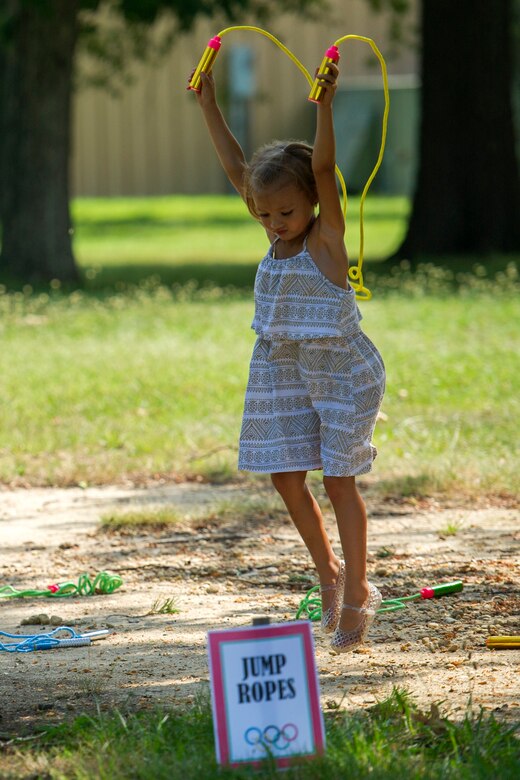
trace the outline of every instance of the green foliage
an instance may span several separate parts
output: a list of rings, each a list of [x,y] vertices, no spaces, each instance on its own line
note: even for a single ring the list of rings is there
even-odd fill
[[[306,12],[321,4],[323,0],[283,0],[275,3],[268,0],[111,0],[112,5],[128,22],[135,23],[153,24],[161,14],[168,13],[176,17],[180,30],[187,30],[191,28],[196,18],[200,15],[208,17],[225,16],[232,21],[236,21],[249,14],[265,18],[274,11],[286,11]]]
[[[408,18],[407,18],[412,6],[411,0],[366,0],[374,12],[379,13],[384,13],[387,20],[389,39],[391,46],[387,53],[389,58],[397,54],[404,45],[415,47],[415,31],[411,26]]]
[[[157,64],[169,49],[177,36],[192,29],[195,22],[201,17],[216,19],[220,22],[239,23],[247,16],[252,16],[260,23],[267,21],[273,15],[282,12],[292,12],[311,17],[324,6],[324,0],[220,0],[105,0],[101,3],[88,0],[83,0],[81,4],[83,11],[80,17],[82,49],[89,61],[80,78],[80,83],[107,87],[116,92],[120,81],[126,82],[130,80],[130,65],[134,59]],[[160,30],[157,24],[160,20]]]
[[[158,63],[171,46],[177,35],[190,31],[198,18],[205,17],[238,24],[247,16],[252,16],[261,24],[280,12],[290,12],[313,18],[326,7],[326,0],[231,0],[78,0],[81,49],[88,62],[82,62],[82,71],[78,78],[79,85],[101,86],[117,92],[121,84],[131,80],[130,69],[132,61],[137,60]],[[49,15],[60,11],[54,0],[21,0],[21,4],[16,3],[0,8],[0,44],[7,43],[17,22],[17,15],[25,10]],[[161,22],[161,30],[157,29],[157,22]]]

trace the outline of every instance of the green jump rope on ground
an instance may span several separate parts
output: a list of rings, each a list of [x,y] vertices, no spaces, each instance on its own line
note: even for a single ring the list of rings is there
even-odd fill
[[[48,585],[44,590],[19,590],[10,585],[0,586],[0,598],[26,598],[37,597],[56,598],[80,596],[89,596],[97,594],[108,594],[112,593],[123,584],[122,578],[118,575],[103,570],[91,579],[86,572],[79,577],[77,582],[71,581]]]
[[[462,591],[463,587],[463,582],[459,580],[445,584],[441,584],[423,588],[419,592],[409,596],[383,600],[380,608],[377,614],[394,611],[406,608],[408,602],[420,599],[425,599],[436,598],[453,593]],[[300,604],[296,614],[296,619],[304,618],[314,621],[320,620],[322,615],[322,603],[319,594],[320,586],[318,585],[309,590]]]

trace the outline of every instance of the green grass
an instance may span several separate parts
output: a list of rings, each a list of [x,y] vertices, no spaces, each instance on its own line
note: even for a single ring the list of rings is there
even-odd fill
[[[202,505],[194,512],[182,513],[172,506],[153,506],[132,510],[122,510],[103,514],[100,519],[100,530],[119,533],[132,532],[136,529],[145,530],[162,530],[178,526],[205,527],[216,522],[220,523],[232,521],[238,524],[245,524],[254,517],[256,522],[267,522],[278,517],[286,518],[286,510],[280,497],[274,491],[267,489],[252,495],[241,492],[240,496],[214,502],[208,505]]]
[[[193,459],[212,449],[216,443],[235,447],[240,403],[246,376],[250,341],[247,322],[250,306],[241,300],[182,302],[159,290],[155,293],[132,296],[118,295],[99,301],[83,297],[43,301],[39,297],[27,303],[7,297],[2,336],[4,347],[0,359],[3,410],[0,425],[0,479],[8,481],[17,475],[31,481],[59,484],[109,482],[132,472],[136,477],[197,470]]]
[[[437,532],[440,538],[455,536],[463,529],[463,523],[459,521],[449,521],[443,526],[439,528]]]
[[[137,528],[142,528],[163,529],[181,524],[184,521],[185,517],[172,507],[152,507],[140,510],[132,510],[106,513],[101,516],[100,521],[101,529],[109,531],[118,531],[131,530]]]
[[[186,300],[163,286],[153,290],[109,295],[100,300],[76,292],[69,296],[0,295],[3,349],[0,355],[1,414],[0,419],[0,480],[6,483],[80,485],[106,483],[128,477],[139,482],[157,476],[196,474],[218,478],[235,476],[236,448],[253,333],[249,329],[253,309],[251,297],[215,296],[211,293]],[[422,296],[381,295],[363,306],[365,330],[379,346],[388,367],[388,388],[374,439],[380,451],[374,473],[383,490],[407,496],[443,490],[513,494],[518,490],[519,465],[512,422],[520,413],[518,362],[515,358],[519,310],[514,296],[472,292],[466,295]]]
[[[149,613],[150,615],[161,614],[176,614],[180,611],[177,605],[176,599],[174,597],[165,599],[160,598],[155,601],[151,608]]]
[[[30,485],[89,485],[130,479],[143,484],[151,478],[196,475],[219,483],[236,477],[236,452],[248,366],[254,335],[249,327],[253,313],[252,292],[226,287],[230,281],[242,284],[234,272],[244,266],[249,285],[266,241],[237,198],[180,198],[76,202],[77,228],[76,247],[85,271],[98,267],[86,290],[63,293],[56,282],[48,291],[25,290],[8,294],[0,285],[0,483]],[[518,324],[518,277],[511,261],[491,258],[503,267],[494,280],[481,263],[471,271],[444,270],[428,263],[412,274],[406,263],[385,274],[366,273],[375,298],[362,306],[364,328],[382,352],[388,371],[387,392],[374,440],[380,451],[371,480],[386,493],[407,497],[435,492],[514,495],[518,490],[519,461],[512,421],[519,417],[517,342]],[[407,206],[405,199],[372,198],[367,205],[368,254],[391,251],[402,232]],[[180,287],[182,269],[196,281]],[[199,267],[207,268],[213,283],[200,287],[205,278]],[[159,262],[162,278],[151,272]]]
[[[366,711],[349,714],[342,710],[326,713],[327,750],[324,757],[298,765],[284,773],[284,777],[305,780],[363,780],[367,777],[382,780],[409,778],[456,780],[512,779],[518,777],[519,743],[511,729],[496,721],[493,716],[468,712],[458,721],[442,716],[436,704],[424,713],[402,691],[394,690],[391,697]],[[3,778],[44,777],[50,780],[86,780],[95,776],[100,780],[149,779],[158,780],[236,778],[274,778],[280,775],[268,764],[258,771],[245,767],[235,770],[219,769],[215,760],[211,713],[207,704],[199,702],[186,712],[147,712],[79,717],[73,724],[47,730],[38,744],[26,746],[5,755]]]

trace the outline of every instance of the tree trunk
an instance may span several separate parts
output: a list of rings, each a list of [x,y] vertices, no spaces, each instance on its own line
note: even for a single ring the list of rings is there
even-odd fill
[[[493,251],[503,252],[518,251],[520,247],[520,188],[515,150],[512,104],[512,45],[511,36],[512,16],[510,0],[422,0],[422,113],[419,149],[419,171],[407,234],[396,256],[414,261],[421,257],[448,254],[486,254]]]
[[[4,99],[6,57],[2,39],[3,30],[0,29],[0,247],[1,245],[1,220],[3,211],[4,183],[5,179],[4,172],[4,158],[5,146],[4,142],[5,134],[5,97]]]
[[[11,13],[13,21],[4,53],[0,92],[3,117],[0,139],[2,186],[0,198],[2,233],[2,253],[0,259],[0,271],[4,277],[27,281],[47,281],[55,278],[65,281],[76,281],[78,277],[71,246],[69,200],[70,113],[74,57],[78,31],[79,0],[47,0],[37,3],[20,0],[7,0],[7,13]]]

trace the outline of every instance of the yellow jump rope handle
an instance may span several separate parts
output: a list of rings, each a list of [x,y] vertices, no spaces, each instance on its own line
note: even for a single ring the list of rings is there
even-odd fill
[[[318,74],[327,74],[330,70],[330,63],[338,64],[340,57],[337,46],[331,46],[326,52],[318,71]],[[308,98],[309,101],[316,103],[320,102],[324,93],[324,89],[320,84],[317,76],[314,81],[310,92]]]
[[[208,44],[196,68],[187,88],[196,92],[201,92],[201,73],[203,72],[207,74],[210,73],[221,45],[221,38],[217,35],[209,40]]]
[[[517,636],[491,636],[486,639],[486,645],[488,648],[503,649],[520,649],[520,636],[516,635]]]

